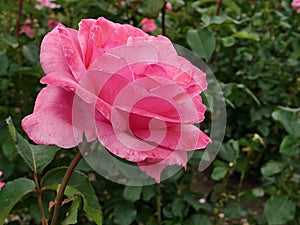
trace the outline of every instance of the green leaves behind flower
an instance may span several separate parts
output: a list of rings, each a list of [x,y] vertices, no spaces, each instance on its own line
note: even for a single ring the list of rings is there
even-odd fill
[[[5,185],[1,190],[0,193],[0,224],[4,224],[4,221],[9,214],[12,209],[21,199],[23,197],[35,189],[35,184],[33,181],[26,178],[21,178],[14,180],[7,183]]]
[[[216,39],[214,35],[211,30],[207,28],[202,28],[204,29],[197,29],[199,30],[191,29],[189,30],[186,37],[188,45],[189,45],[194,53],[198,56],[202,58],[207,60],[211,58],[213,52],[214,52],[216,45]]]
[[[269,224],[271,225],[280,224],[284,224],[290,220],[294,218],[296,211],[296,205],[285,197],[283,196],[271,196],[267,201],[264,206],[264,213],[266,217]]]

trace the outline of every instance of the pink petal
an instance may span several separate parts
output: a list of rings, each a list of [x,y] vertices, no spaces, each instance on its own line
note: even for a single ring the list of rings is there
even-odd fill
[[[165,168],[165,167],[170,166],[177,165],[182,166],[186,169],[187,159],[187,154],[186,152],[178,151],[174,151],[170,156],[162,160],[151,159],[147,159],[142,162],[137,163],[141,170],[151,177],[154,178],[157,183],[160,183],[161,175],[161,174]]]
[[[48,74],[54,72],[62,71],[66,73],[70,73],[71,74],[70,68],[68,66],[66,62],[65,57],[61,43],[59,42],[58,27],[58,26],[55,28],[45,36],[43,40],[41,45],[40,62],[45,74]]]
[[[110,39],[115,29],[121,25],[112,22],[102,17],[98,18],[100,19],[97,19],[96,23],[92,31],[93,35],[93,39],[95,43],[98,47],[103,48]]]
[[[96,24],[96,20],[92,19],[83,19],[79,24],[78,38],[82,51],[83,57],[83,61],[86,68],[87,68],[99,57],[104,53],[103,49],[96,45],[96,44],[93,39],[95,35],[93,31],[95,28]]]
[[[52,144],[66,148],[70,148],[75,146],[82,141],[83,132],[85,131],[89,140],[93,140],[95,138],[95,134],[88,121],[95,117],[90,116],[91,110],[88,105],[77,98],[75,99],[78,103],[73,106],[74,97],[74,93],[66,91],[58,87],[52,86],[47,86],[46,88],[42,89],[37,98],[33,114],[26,116],[22,121],[22,127],[28,135],[35,143],[39,144],[52,145]]]
[[[151,146],[151,144],[144,142],[125,132],[121,132],[117,130],[114,130],[111,124],[107,122],[100,121],[96,121],[96,126],[98,138],[103,145],[111,152],[119,157],[127,159],[128,161],[135,162],[143,161],[148,158],[156,158],[163,159],[168,157],[172,152],[171,150],[163,148],[159,146]],[[136,140],[133,141],[134,137]],[[151,149],[151,151],[148,150]]]
[[[141,30],[132,26],[133,25],[123,24],[125,25],[118,26],[114,31],[110,37],[110,38],[104,48],[105,48],[105,50],[111,49],[118,46],[126,44],[129,38],[138,37],[142,37],[146,38],[150,36],[149,35]]]
[[[76,80],[80,80],[86,70],[85,66],[83,63],[83,58],[82,54],[77,35],[79,35],[77,31],[73,29],[64,27],[64,26],[60,24],[57,26],[57,30],[60,42],[64,53],[65,59],[65,60],[71,71]]]

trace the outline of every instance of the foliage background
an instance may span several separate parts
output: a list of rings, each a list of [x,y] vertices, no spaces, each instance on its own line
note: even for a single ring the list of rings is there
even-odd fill
[[[227,105],[227,128],[223,146],[215,162],[205,172],[199,172],[197,168],[202,152],[197,152],[190,161],[187,171],[181,171],[174,177],[160,184],[143,187],[126,187],[110,182],[99,176],[82,162],[77,169],[88,175],[102,207],[105,225],[144,224],[148,225],[163,224],[171,225],[242,224],[300,224],[300,75],[300,15],[291,8],[289,0],[243,0],[239,1],[191,0],[170,0],[174,9],[165,12],[163,23],[161,9],[165,1],[159,0],[148,0],[142,1],[126,0],[123,7],[119,1],[89,0],[56,0],[61,7],[56,9],[44,8],[40,10],[36,9],[34,0],[14,1],[2,0],[0,6],[0,170],[5,173],[1,180],[6,182],[21,177],[33,178],[33,174],[17,151],[14,142],[10,137],[5,120],[10,115],[13,119],[17,130],[23,134],[19,124],[23,117],[32,112],[35,97],[42,86],[38,80],[44,75],[39,64],[39,46],[44,35],[50,30],[47,25],[51,13],[53,20],[60,21],[67,26],[76,28],[79,21],[83,18],[96,18],[102,16],[115,22],[128,23],[140,27],[140,21],[145,17],[154,18],[158,28],[152,35],[162,34],[164,26],[166,35],[175,43],[191,49],[197,55],[206,61],[219,81],[225,96]],[[40,219],[35,196],[30,194],[14,207],[5,223],[10,224],[39,224]],[[40,175],[44,176],[50,169],[68,165],[75,151],[62,151],[57,152],[54,159]],[[19,29],[27,18],[37,18],[38,27],[31,25],[35,32],[33,36],[28,36]],[[79,207],[75,210],[79,212],[77,224],[95,224]],[[54,197],[52,192],[47,192],[43,199],[46,209],[48,204]],[[20,9],[20,2],[24,3]]]

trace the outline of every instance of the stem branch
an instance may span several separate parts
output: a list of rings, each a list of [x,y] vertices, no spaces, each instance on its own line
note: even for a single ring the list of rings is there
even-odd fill
[[[51,223],[51,225],[56,225],[62,204],[63,200],[64,192],[71,176],[72,174],[72,173],[79,162],[82,158],[82,154],[80,150],[79,150],[71,162],[69,166],[66,171],[61,183],[58,188],[58,192],[55,201],[54,211]],[[84,151],[88,149],[89,143],[85,142],[83,143],[82,150]]]

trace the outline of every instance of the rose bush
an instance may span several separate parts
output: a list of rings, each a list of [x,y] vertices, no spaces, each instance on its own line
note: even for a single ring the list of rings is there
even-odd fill
[[[161,173],[166,166],[173,165],[180,165],[185,167],[187,162],[187,151],[203,148],[210,142],[210,138],[193,124],[201,122],[204,118],[205,107],[199,94],[207,87],[206,77],[204,73],[182,57],[178,56],[171,42],[164,36],[153,37],[130,25],[122,25],[108,21],[104,18],[96,19],[85,19],[80,22],[78,31],[64,26],[60,24],[44,37],[41,46],[40,61],[46,76],[41,79],[42,83],[48,85],[38,94],[33,113],[22,120],[22,127],[33,141],[39,144],[54,145],[69,148],[76,146],[83,141],[83,133],[88,141],[99,140],[110,152],[118,156],[137,163],[140,169],[159,182]]]

